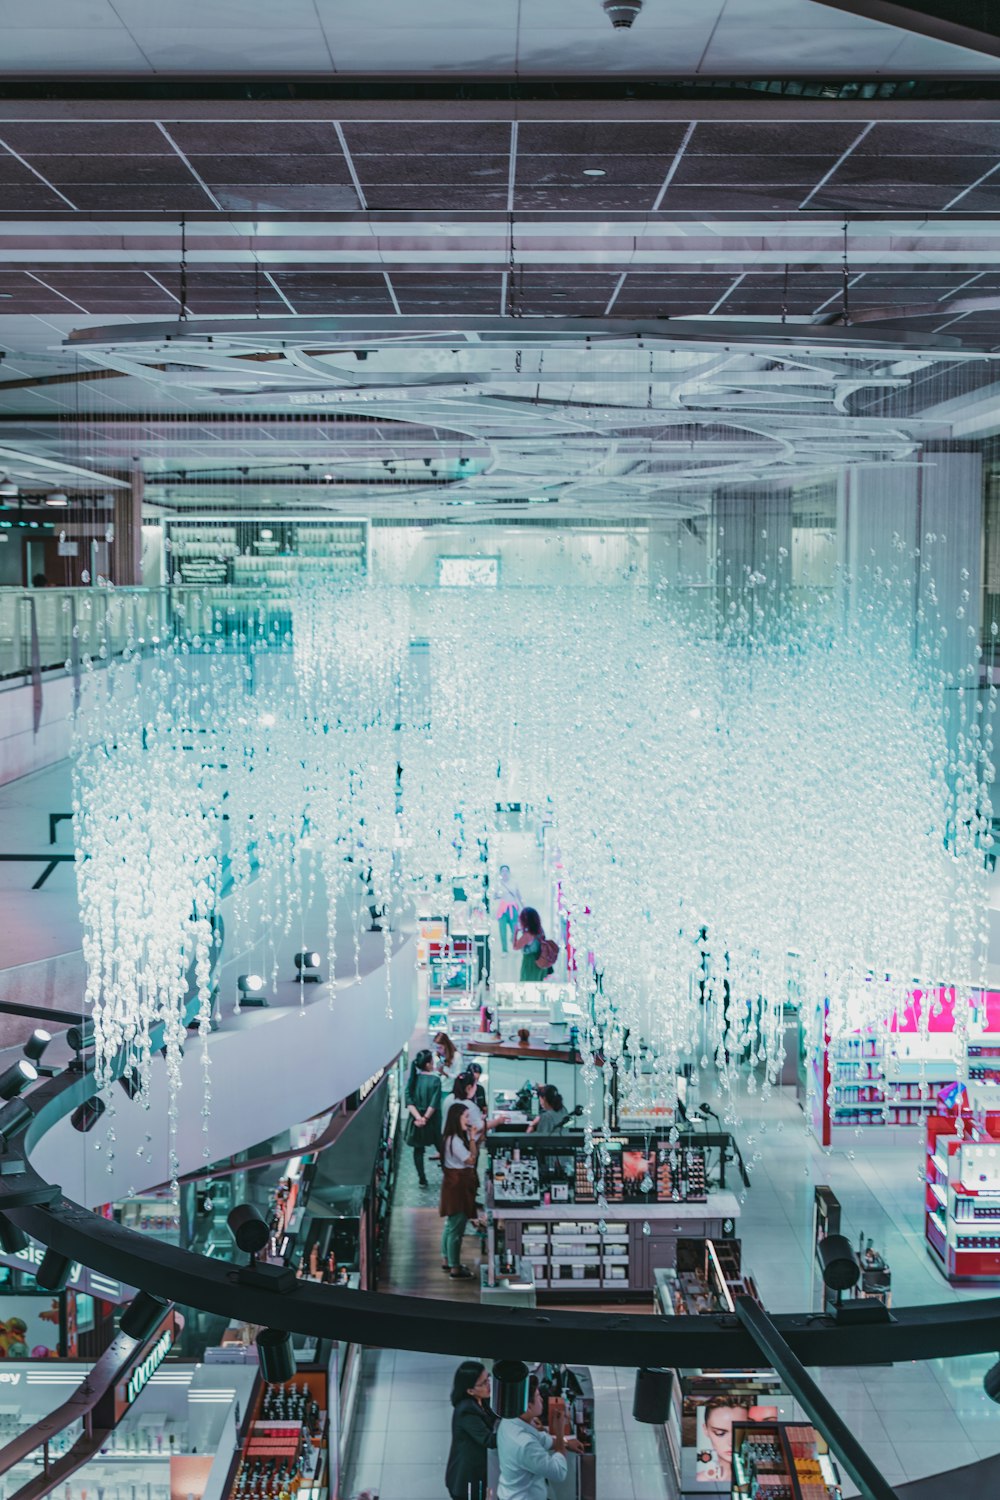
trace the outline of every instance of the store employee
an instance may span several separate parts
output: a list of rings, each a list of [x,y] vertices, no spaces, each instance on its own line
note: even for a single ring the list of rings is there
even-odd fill
[[[534,1425],[541,1419],[542,1405],[537,1376],[530,1376],[528,1386],[528,1407],[520,1417],[501,1419],[497,1429],[497,1445],[500,1474],[496,1500],[546,1500],[548,1480],[562,1481],[567,1473],[566,1449],[581,1453],[583,1447],[577,1439],[567,1439],[565,1435],[565,1411],[553,1414],[551,1435],[540,1430]]]

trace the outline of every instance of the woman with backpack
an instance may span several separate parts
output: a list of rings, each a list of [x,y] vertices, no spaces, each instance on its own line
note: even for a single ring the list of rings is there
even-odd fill
[[[513,940],[514,949],[522,953],[520,982],[532,982],[542,980],[552,973],[559,953],[558,944],[545,936],[537,909],[526,907],[520,912],[518,927]]]

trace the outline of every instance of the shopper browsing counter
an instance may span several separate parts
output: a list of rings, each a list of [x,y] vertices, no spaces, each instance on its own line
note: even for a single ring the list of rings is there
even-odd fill
[[[564,1409],[553,1413],[551,1434],[539,1430],[542,1408],[538,1377],[529,1377],[527,1409],[520,1417],[501,1419],[497,1431],[497,1445],[500,1475],[496,1500],[546,1500],[548,1480],[563,1481],[567,1473],[566,1451],[583,1452],[583,1445],[575,1438],[566,1438],[566,1417]]]

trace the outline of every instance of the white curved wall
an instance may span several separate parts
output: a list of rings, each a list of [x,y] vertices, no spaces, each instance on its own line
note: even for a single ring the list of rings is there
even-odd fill
[[[305,1009],[284,1007],[244,1013],[239,1029],[218,1031],[209,1040],[213,1095],[207,1125],[202,1115],[202,1047],[196,1036],[184,1054],[176,1150],[182,1175],[229,1156],[306,1119],[344,1098],[400,1051],[410,1039],[417,1017],[414,945],[410,938],[402,942],[391,961],[393,1012],[387,1015],[384,968],[376,967],[357,981],[339,981],[331,1001],[329,986],[316,987]],[[76,1201],[93,1208],[169,1178],[166,1071],[157,1059],[150,1110],[142,1110],[116,1089],[114,1161],[108,1162],[107,1115],[88,1135],[80,1135],[64,1119],[40,1142],[32,1157],[36,1169]]]

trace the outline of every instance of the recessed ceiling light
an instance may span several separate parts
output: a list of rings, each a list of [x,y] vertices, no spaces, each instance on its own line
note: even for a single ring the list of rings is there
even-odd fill
[[[583,175],[594,177],[602,177],[607,174],[604,169],[591,168],[589,169],[583,169]]]

